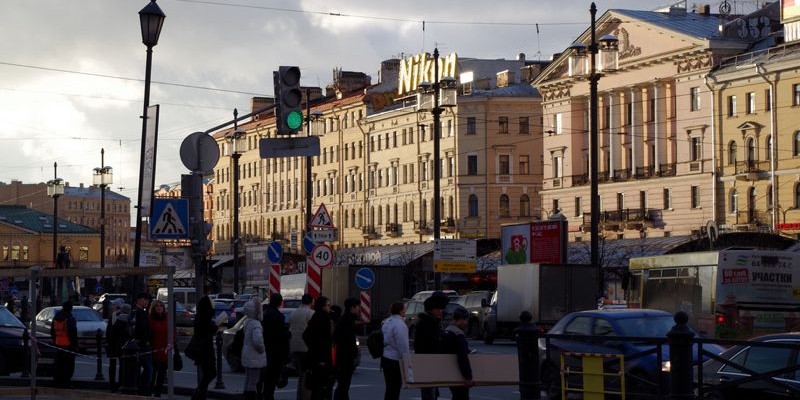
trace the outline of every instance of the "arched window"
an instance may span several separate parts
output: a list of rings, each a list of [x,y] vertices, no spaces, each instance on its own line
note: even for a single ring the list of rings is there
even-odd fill
[[[404,202],[403,205],[403,222],[407,222],[408,220],[408,206],[406,202]]]
[[[773,207],[773,202],[772,185],[768,185],[766,189],[766,191],[767,209],[772,209]]]
[[[746,155],[748,164],[750,164],[756,161],[757,157],[756,158],[755,141],[753,138],[748,138],[746,143],[747,149],[747,153]]]
[[[454,200],[453,196],[450,196],[448,200],[448,217],[451,218],[455,218],[454,205]]]
[[[738,210],[738,193],[736,189],[733,189],[730,193],[730,197],[729,202],[730,204],[729,209],[730,213],[736,213]]]
[[[773,148],[772,136],[771,135],[766,138],[766,142],[765,149],[766,149],[765,154],[765,160],[771,160],[772,156]]]
[[[508,195],[504,194],[502,196],[501,194],[499,201],[499,205],[500,217],[509,217],[510,215],[510,200]]]
[[[794,148],[793,155],[796,156],[800,156],[800,131],[796,131],[794,137]]]
[[[747,206],[748,212],[752,214],[755,211],[756,205],[757,192],[755,187],[751,187],[748,192],[748,202]]]
[[[469,217],[478,217],[479,210],[478,197],[477,195],[473,194],[472,193],[469,197],[468,203],[469,209]]]
[[[731,141],[729,144],[728,152],[729,151],[728,165],[735,165],[737,161],[737,145],[735,141]]]
[[[526,217],[530,216],[530,199],[528,195],[527,194],[523,194],[520,198],[520,216]]]

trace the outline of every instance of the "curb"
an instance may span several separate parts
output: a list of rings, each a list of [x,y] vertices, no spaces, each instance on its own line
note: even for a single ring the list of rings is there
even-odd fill
[[[37,393],[45,396],[52,395],[56,395],[66,398],[76,398],[89,400],[96,399],[106,400],[111,394],[108,381],[72,381],[73,388],[68,390],[61,388],[56,388],[52,387],[52,380],[37,378]],[[17,377],[0,377],[0,398],[9,395],[14,395],[21,390],[25,396],[29,395],[30,379]],[[241,393],[230,393],[213,389],[213,383],[208,390],[208,398],[224,400],[233,399],[241,399]],[[196,388],[176,386],[174,389],[174,394],[182,396],[191,396]],[[112,397],[123,399],[150,399],[150,397],[114,393]]]

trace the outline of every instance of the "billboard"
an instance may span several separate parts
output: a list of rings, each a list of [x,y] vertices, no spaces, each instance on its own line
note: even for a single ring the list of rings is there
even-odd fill
[[[544,221],[505,225],[501,227],[502,264],[550,263],[558,264],[567,262],[567,222],[562,220]]]
[[[781,22],[786,23],[800,20],[800,0],[781,0]]]

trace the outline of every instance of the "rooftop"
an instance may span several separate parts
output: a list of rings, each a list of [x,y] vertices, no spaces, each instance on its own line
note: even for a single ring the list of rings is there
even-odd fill
[[[0,205],[0,224],[4,224],[39,233],[49,233],[53,231],[53,216],[19,205]],[[99,232],[88,227],[70,222],[59,218],[58,232],[64,234],[95,234]]]

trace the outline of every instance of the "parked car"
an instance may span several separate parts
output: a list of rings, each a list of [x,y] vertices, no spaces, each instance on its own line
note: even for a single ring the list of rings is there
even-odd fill
[[[469,316],[468,326],[466,331],[466,335],[475,339],[483,338],[485,316],[489,309],[489,304],[493,294],[491,291],[474,291],[461,296],[455,302],[468,310]]]
[[[416,327],[415,326],[418,320],[418,314],[424,312],[424,308],[423,301],[417,300],[410,300],[405,303],[406,311],[405,322],[409,330],[409,338],[413,341],[414,336]]]
[[[240,355],[230,353],[230,346],[237,332],[243,328],[243,327],[250,318],[246,316],[242,316],[234,325],[229,328],[224,330],[222,334],[223,342],[223,354],[225,359],[232,371],[236,371],[237,372],[242,370]],[[289,318],[291,314],[295,309],[293,308],[283,308],[279,311],[284,315],[284,319],[287,327],[289,326]]]
[[[4,306],[0,306],[0,375],[8,375],[12,373],[21,372],[25,364],[24,360],[29,356],[25,353],[23,345],[23,333],[26,327]],[[49,335],[36,332],[37,341],[40,342],[38,359],[37,364],[37,375],[52,375],[53,371],[56,350],[46,345],[53,345]]]
[[[175,326],[180,327],[194,327],[194,322],[195,312],[189,309],[181,303],[175,301]]]
[[[110,302],[118,298],[122,298],[128,304],[127,296],[129,295],[122,293],[104,293],[98,298],[96,303],[91,307],[96,311],[102,315],[103,311],[103,305],[106,298]]]
[[[638,309],[626,310],[593,310],[570,313],[553,326],[547,334],[597,335],[597,340],[574,340],[551,338],[547,348],[545,338],[539,339],[542,389],[547,391],[548,398],[561,398],[560,356],[562,352],[605,354],[621,354],[627,357],[657,347],[653,343],[619,340],[619,336],[658,338],[664,338],[675,324],[672,314],[660,310]],[[626,387],[629,398],[638,398],[637,394],[652,393],[667,380],[670,367],[668,345],[662,345],[662,361],[659,366],[656,352],[640,357],[624,359],[624,367]],[[702,348],[718,355],[723,351],[722,347],[706,343]],[[581,377],[575,375],[576,382],[569,381],[570,385],[577,385]],[[607,387],[613,387],[614,382],[610,381]],[[696,357],[697,349],[692,352]],[[549,359],[545,358],[549,352]]]
[[[718,400],[751,399],[779,399],[800,398],[800,371],[796,370],[775,375],[774,379],[789,388],[774,383],[768,378],[751,381],[745,381],[752,375],[734,365],[714,360],[709,360],[703,364],[702,371],[703,384],[707,398]],[[764,343],[777,343],[794,344],[793,348],[746,346],[733,346],[719,355],[723,359],[728,360],[747,369],[756,373],[765,373],[791,367],[796,367],[800,362],[800,332],[794,332],[759,336],[749,341]],[[714,390],[714,385],[724,384],[730,385],[720,390]],[[738,380],[745,380],[737,385]]]
[[[97,312],[90,308],[85,306],[74,306],[72,312],[77,324],[78,338],[78,347],[80,351],[93,350],[96,348],[97,338],[96,333],[98,329],[101,331],[101,340],[103,340],[107,324]],[[43,308],[36,316],[36,326],[37,332],[43,333],[49,337],[53,319],[57,312],[61,310],[61,306]]]
[[[417,293],[412,296],[411,300],[423,301],[432,295],[436,291],[429,290],[425,291],[421,291]],[[459,295],[455,290],[439,290],[444,294],[449,297],[451,301],[458,299]]]

